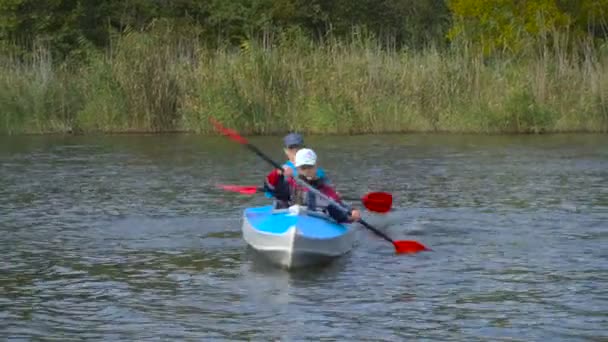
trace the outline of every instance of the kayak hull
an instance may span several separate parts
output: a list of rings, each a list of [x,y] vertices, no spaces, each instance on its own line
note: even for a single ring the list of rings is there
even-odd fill
[[[289,209],[273,210],[271,205],[264,207],[250,208],[245,210],[242,230],[244,239],[250,246],[261,254],[273,264],[290,269],[325,264],[348,252],[353,248],[355,241],[355,231],[349,224],[339,224],[324,215],[309,212],[302,207],[294,206]]]

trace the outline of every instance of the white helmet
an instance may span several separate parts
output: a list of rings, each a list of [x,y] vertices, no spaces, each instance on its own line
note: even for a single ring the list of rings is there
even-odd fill
[[[304,148],[305,149],[301,149],[296,153],[295,160],[295,166],[298,167],[305,165],[309,165],[313,166],[316,165],[317,157],[315,153],[312,149]]]

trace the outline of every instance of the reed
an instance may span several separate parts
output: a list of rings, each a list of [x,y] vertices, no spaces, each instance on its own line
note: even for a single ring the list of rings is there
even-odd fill
[[[608,132],[608,46],[585,45],[574,54],[560,44],[533,50],[526,55],[485,58],[465,45],[442,49],[429,47],[419,51],[395,51],[382,48],[373,37],[354,34],[350,41],[329,40],[314,43],[298,32],[288,32],[273,39],[272,46],[248,40],[238,49],[208,49],[187,37],[178,39],[171,29],[152,33],[127,33],[117,38],[105,53],[91,52],[88,62],[77,67],[59,66],[52,62],[42,47],[28,63],[5,57],[0,64],[0,130],[5,133],[89,132],[174,131],[211,132],[207,119],[211,114],[233,127],[250,134],[269,134],[295,130],[310,133],[453,132],[498,133],[587,132]]]
[[[38,45],[32,53],[32,58],[27,62],[19,61],[11,56],[3,56],[0,60],[0,131],[11,134],[20,133],[39,133],[65,131],[70,131],[76,114],[80,111],[83,100],[80,95],[80,85],[77,78],[72,76],[65,67],[54,67],[47,48]]]

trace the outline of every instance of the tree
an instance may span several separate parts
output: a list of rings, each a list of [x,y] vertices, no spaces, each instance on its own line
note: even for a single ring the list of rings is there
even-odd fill
[[[605,39],[608,35],[608,0],[583,0],[577,1],[563,0],[451,0],[448,5],[453,14],[453,24],[448,34],[449,38],[453,41],[464,40],[479,46],[486,55],[497,51],[513,53],[517,53],[524,50],[525,46],[536,46],[552,43],[551,38],[557,34],[567,33],[571,43],[582,37],[586,37],[590,34],[595,37]]]

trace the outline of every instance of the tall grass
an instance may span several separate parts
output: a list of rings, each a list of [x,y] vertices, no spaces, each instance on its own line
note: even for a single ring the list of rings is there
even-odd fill
[[[0,132],[10,133],[35,132],[40,133],[45,132],[70,131],[72,126],[75,115],[79,112],[82,99],[79,96],[79,81],[77,77],[73,77],[65,68],[54,68],[48,50],[40,45],[33,50],[32,58],[28,63],[20,62],[10,56],[0,57]]]
[[[272,48],[249,41],[236,50],[224,49],[210,50],[198,45],[195,39],[179,38],[169,29],[152,33],[132,32],[118,37],[106,53],[91,53],[88,62],[77,67],[55,67],[42,47],[34,59],[25,62],[6,57],[0,60],[0,131],[7,133],[81,132],[178,131],[210,132],[207,117],[213,115],[243,132],[267,134],[292,130],[320,133],[434,132],[528,133],[574,131],[608,132],[608,46],[594,48],[589,45],[579,53],[570,53],[558,44],[551,48],[543,48],[526,56],[485,59],[464,45],[444,51],[430,47],[421,51],[386,51],[372,38],[356,35],[348,42],[329,39],[321,44],[312,42],[296,32],[279,36]]]

